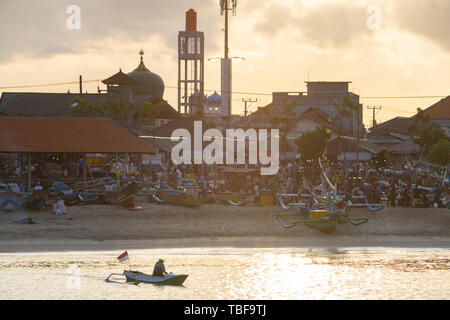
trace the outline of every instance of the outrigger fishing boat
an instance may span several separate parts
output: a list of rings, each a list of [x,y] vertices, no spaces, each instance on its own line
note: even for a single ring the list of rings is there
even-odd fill
[[[316,229],[325,233],[330,234],[334,232],[338,223],[344,223],[348,222],[354,225],[359,225],[368,222],[369,219],[364,217],[349,217],[349,208],[346,202],[342,200],[338,201],[332,202],[330,193],[327,197],[327,204],[325,208],[322,206],[317,206],[317,208],[311,208],[307,209],[304,207],[299,206],[301,212],[295,213],[289,213],[279,214],[275,216],[279,223],[286,228],[291,228],[299,224],[303,224]],[[280,217],[292,217],[295,216],[301,216],[306,217],[306,219],[296,220],[288,224],[286,224]]]
[[[117,282],[109,278],[116,276],[123,276],[126,278],[126,282],[135,284],[144,283],[148,283],[158,285],[165,285],[182,286],[186,279],[187,279],[188,275],[182,274],[178,274],[169,273],[162,277],[149,275],[138,271],[124,270],[123,274],[113,273],[104,281],[109,282]]]
[[[319,162],[322,173],[322,184],[317,188],[303,179],[303,186],[310,193],[305,195],[289,194],[278,194],[280,205],[284,210],[290,210],[296,207],[300,208],[298,213],[289,213],[279,214],[275,216],[279,223],[286,228],[291,228],[299,224],[303,224],[329,234],[333,233],[336,229],[338,223],[350,223],[354,225],[359,225],[368,222],[369,218],[363,217],[350,217],[349,212],[351,207],[355,207],[350,201],[346,201],[341,197],[337,195],[336,187],[332,185],[325,172],[319,158]],[[292,217],[294,216],[302,216],[304,219],[293,221],[287,225],[280,217]],[[367,203],[363,205],[373,211],[377,211],[383,209],[385,205],[371,205]],[[296,202],[285,203],[283,199],[287,197],[294,197]],[[315,193],[320,190],[321,196]]]
[[[123,274],[114,273],[110,274],[105,280],[107,282],[118,282],[110,278],[114,278],[116,276],[125,277],[127,283],[131,283],[136,285],[140,283],[149,283],[159,285],[169,285],[180,286],[184,283],[188,276],[189,275],[183,274],[179,274],[167,273],[163,276],[155,276],[143,273],[143,272],[131,270],[131,266],[127,250],[119,256],[116,258],[121,262],[128,261],[129,263],[130,270],[124,270]],[[159,262],[165,262],[161,258]]]
[[[208,199],[214,200],[217,203],[222,204],[227,203],[234,206],[240,206],[245,205],[245,204],[254,202],[254,195],[250,194],[249,194],[222,192],[218,193],[217,192],[209,194],[208,195]]]
[[[177,190],[176,188],[166,184],[161,184],[159,189],[155,190],[151,198],[159,203],[164,203],[183,206],[195,208],[201,206],[205,200],[200,195],[198,188],[194,185],[185,185],[183,190]]]

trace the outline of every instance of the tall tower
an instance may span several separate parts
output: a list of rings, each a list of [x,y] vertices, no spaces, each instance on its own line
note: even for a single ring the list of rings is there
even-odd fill
[[[228,116],[232,115],[231,114],[232,88],[232,65],[231,60],[229,56],[228,35],[228,21],[229,11],[232,11],[233,16],[236,15],[237,4],[237,0],[220,0],[220,10],[221,14],[225,16],[225,26],[224,30],[225,34],[224,53],[224,57],[221,61],[221,86],[222,108],[224,114]]]
[[[204,33],[197,30],[197,13],[192,8],[186,12],[186,31],[180,31],[178,35],[178,111],[181,113],[190,113],[189,106],[189,97],[195,93],[204,94]]]

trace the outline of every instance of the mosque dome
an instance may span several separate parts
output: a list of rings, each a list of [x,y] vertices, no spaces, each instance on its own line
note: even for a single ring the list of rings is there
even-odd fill
[[[133,88],[133,93],[137,95],[153,95],[158,97],[163,98],[164,90],[165,88],[163,80],[159,75],[150,71],[144,64],[143,59],[144,52],[142,49],[139,53],[141,57],[140,63],[136,69],[126,75],[140,83]]]
[[[221,103],[221,96],[216,92],[215,92],[207,98],[207,100],[208,104],[213,105],[220,105]]]

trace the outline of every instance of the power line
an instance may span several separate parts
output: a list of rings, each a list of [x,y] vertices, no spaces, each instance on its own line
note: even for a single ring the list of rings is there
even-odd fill
[[[383,107],[379,106],[380,107],[372,106],[373,107],[367,106],[367,110],[368,109],[373,111],[373,121],[372,119],[373,127],[377,126],[376,125],[375,114],[375,110],[381,110],[381,108]]]
[[[247,107],[247,103],[251,103],[250,104],[254,103],[258,101],[258,99],[254,99],[254,100],[250,98],[243,98],[242,101],[244,102],[245,106],[244,116],[247,117],[248,110]]]
[[[10,86],[0,87],[0,90],[9,89],[31,88],[40,87],[46,87],[66,85],[79,84],[79,81],[71,81],[69,82],[62,82],[43,84],[30,84],[26,85]],[[361,96],[360,99],[420,99],[443,98],[448,97],[448,95],[435,95],[433,96],[369,96],[367,97]],[[274,93],[251,92],[237,91],[232,91],[233,94],[237,94],[259,96],[272,96]],[[85,83],[99,82],[103,80],[100,79],[93,80],[83,80],[84,84]],[[204,89],[205,92],[217,92],[217,89]],[[178,89],[178,86],[164,86],[165,88],[172,89]],[[324,93],[342,93],[342,91],[328,91]]]
[[[4,87],[0,87],[0,89],[14,89],[25,88],[44,87],[57,86],[64,85],[79,84],[79,81],[74,81],[70,82],[64,82],[54,83],[44,84],[30,85],[10,86]],[[84,80],[82,81],[86,83],[97,82],[102,81],[100,80]]]

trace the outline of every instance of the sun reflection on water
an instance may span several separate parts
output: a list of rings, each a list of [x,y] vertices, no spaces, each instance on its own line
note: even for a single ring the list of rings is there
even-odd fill
[[[5,299],[194,299],[372,299],[448,299],[450,290],[450,250],[389,249],[369,250],[318,249],[277,249],[243,250],[226,248],[207,250],[180,249],[175,252],[150,250],[135,253],[130,257],[133,269],[150,273],[156,260],[161,256],[165,257],[167,270],[176,273],[185,273],[190,274],[184,287],[157,287],[150,285],[135,286],[105,283],[104,279],[112,272],[121,272],[125,266],[115,261],[116,253],[79,253],[35,255],[0,255],[0,298]],[[67,290],[66,285],[66,267],[76,264],[81,270],[81,286],[79,290]]]

